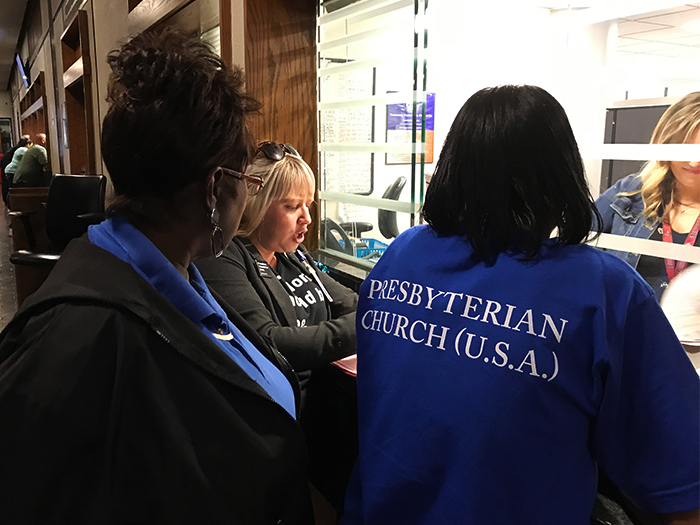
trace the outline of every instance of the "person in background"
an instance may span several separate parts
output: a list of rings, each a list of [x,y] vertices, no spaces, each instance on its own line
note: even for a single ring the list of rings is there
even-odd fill
[[[298,426],[299,390],[293,371],[284,358],[204,283],[192,261],[212,254],[221,255],[238,227],[248,192],[255,192],[260,182],[244,174],[253,145],[245,120],[260,105],[244,93],[242,71],[228,68],[207,44],[177,31],[139,34],[107,57],[112,70],[108,91],[109,109],[103,122],[102,151],[116,194],[108,209],[109,219],[90,228],[87,235],[70,243],[43,286],[26,301],[0,336],[0,448],[8,452],[0,463],[0,513],[6,523],[62,523],[283,524],[298,501],[309,500],[304,475],[306,454],[303,434]]]
[[[24,147],[18,147],[14,153],[11,162],[6,166],[5,171],[7,176],[8,186],[11,187],[13,183],[14,179],[14,175],[18,166],[28,149],[32,147],[32,143],[28,142]]]
[[[585,244],[596,213],[573,132],[563,108],[547,91],[534,86],[503,86],[481,90],[467,100],[451,126],[427,192],[423,212],[427,224],[409,229],[394,240],[361,286],[357,315],[358,340],[357,373],[360,449],[346,497],[344,524],[555,524],[588,525],[596,495],[597,468],[601,467],[644,512],[659,514],[646,523],[697,524],[700,486],[700,381],[648,285],[621,259]]]
[[[13,160],[15,152],[20,148],[26,148],[31,143],[29,135],[23,135],[18,142],[16,146],[10,149],[0,160],[0,170],[2,179],[2,198],[6,206],[9,206],[9,190],[12,183],[6,174],[6,168]]]
[[[237,235],[221,257],[200,261],[196,264],[208,285],[215,290],[263,336],[271,340],[294,368],[301,380],[303,405],[301,421],[308,441],[310,455],[309,480],[340,513],[348,478],[356,453],[356,408],[354,379],[329,364],[356,352],[355,317],[357,294],[340,284],[320,270],[302,243],[311,222],[309,211],[314,196],[315,180],[312,170],[291,145],[267,141],[260,144],[246,174],[260,180],[262,186],[258,194],[249,198]]]
[[[8,125],[0,128],[0,160],[3,155],[3,151],[11,149],[11,133]]]
[[[613,185],[595,201],[602,218],[602,232],[653,240],[700,246],[700,159],[693,161],[650,161],[645,164],[640,173],[627,176]],[[700,144],[700,92],[694,92],[687,95],[668,108],[657,123],[651,138],[651,144]],[[611,251],[634,267],[654,290],[657,300],[661,297],[670,281],[688,265],[684,262],[627,252]]]
[[[12,186],[17,187],[40,187],[49,185],[50,174],[45,171],[48,163],[47,151],[45,147],[46,143],[46,135],[43,133],[38,133],[34,143],[24,154],[15,171],[14,178],[12,182]]]

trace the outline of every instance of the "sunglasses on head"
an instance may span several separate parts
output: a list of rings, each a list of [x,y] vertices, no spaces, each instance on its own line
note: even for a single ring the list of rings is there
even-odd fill
[[[283,159],[287,153],[296,157],[301,158],[300,154],[297,151],[291,144],[285,143],[279,143],[272,141],[265,141],[258,144],[256,149],[255,156],[258,152],[262,151],[267,158],[274,161],[279,161]]]
[[[262,179],[256,176],[248,175],[228,168],[222,167],[218,168],[225,174],[236,178],[245,182],[248,195],[253,196],[257,194],[264,186],[264,183]]]

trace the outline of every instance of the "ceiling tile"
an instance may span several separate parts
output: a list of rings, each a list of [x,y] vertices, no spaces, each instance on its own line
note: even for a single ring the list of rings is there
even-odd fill
[[[688,58],[693,56],[697,56],[700,61],[700,47],[688,47],[684,46],[680,47],[676,46],[666,46],[658,49],[649,53],[659,56],[674,57],[681,57]]]
[[[622,37],[632,35],[665,29],[667,29],[672,26],[650,22],[641,22],[624,19],[618,22],[618,36]]]
[[[695,15],[700,15],[700,8],[688,5],[681,8],[674,9],[649,15],[645,15],[633,18],[632,20],[656,23],[660,24],[677,26],[683,23]]]
[[[680,45],[693,46],[700,46],[700,34],[696,34],[694,35],[684,36],[676,38],[672,38],[668,39],[669,42]]]
[[[664,48],[669,46],[667,43],[661,42],[651,41],[653,42],[639,41],[633,41],[624,45],[619,45],[618,48],[620,51],[635,52],[650,52]]]
[[[647,55],[667,57],[687,58],[697,56],[700,61],[700,47],[672,46],[658,43],[653,47],[627,47],[618,49],[618,52],[622,55]]]
[[[633,18],[618,19],[618,52],[624,56],[641,55],[661,57],[675,57],[685,59],[696,56],[700,59],[700,4],[694,5],[689,4],[681,7]]]
[[[665,42],[671,42],[688,45],[694,45],[692,39],[700,34],[700,27],[693,31],[682,31],[678,28],[665,28],[652,31],[636,33],[619,37],[619,41],[620,45],[627,45],[631,43],[640,42],[658,41]]]

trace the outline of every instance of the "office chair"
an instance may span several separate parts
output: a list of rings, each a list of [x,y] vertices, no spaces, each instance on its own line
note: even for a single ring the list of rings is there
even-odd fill
[[[60,254],[69,242],[85,233],[89,225],[98,223],[104,220],[106,179],[103,175],[72,175],[58,174],[53,177],[49,187],[46,205],[46,233],[49,240],[48,251],[42,252],[37,250],[36,239],[29,217],[33,212],[13,211],[9,215],[20,218],[30,250],[20,250],[10,255],[10,260],[14,265],[37,267],[51,267],[59,260]]]
[[[397,224],[395,211],[378,209],[378,225],[380,232],[385,238],[389,239],[397,237],[400,233]],[[366,222],[348,222],[340,223],[340,227],[346,232],[350,232],[353,237],[360,238],[362,233],[373,230],[373,224]],[[407,181],[406,177],[400,176],[388,186],[382,196],[383,199],[398,200],[403,189]]]
[[[378,225],[380,232],[385,238],[389,239],[397,237],[400,233],[397,225],[396,212],[393,211],[378,209]],[[382,196],[383,199],[398,200],[401,193],[407,181],[406,177],[400,176],[388,187]]]
[[[326,218],[321,221],[320,228],[321,237],[324,241],[325,248],[338,251],[350,255],[354,255],[353,245],[345,229],[331,219]],[[340,243],[333,233],[333,232],[337,232],[344,244]]]

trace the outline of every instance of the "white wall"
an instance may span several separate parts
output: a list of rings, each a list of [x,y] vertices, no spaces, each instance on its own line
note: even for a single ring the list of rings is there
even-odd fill
[[[460,0],[444,0],[431,5],[428,74],[429,91],[436,91],[436,157],[444,141],[450,126],[460,108],[471,95],[482,88],[505,84],[535,84],[549,90],[552,84],[553,54],[553,33],[551,17],[547,9],[532,6],[520,1],[504,2],[467,2]]]
[[[432,16],[433,31],[430,43],[429,82],[432,90],[437,91],[436,150],[442,145],[454,117],[468,97],[480,88],[506,84],[533,84],[548,90],[565,108],[582,151],[589,150],[588,144],[602,142],[605,122],[605,110],[613,101],[609,84],[611,47],[617,37],[615,22],[584,24],[570,11],[551,12],[532,3],[517,1],[479,4],[457,0],[448,0],[437,4]],[[601,159],[589,158],[584,153],[584,160],[591,187],[597,192],[601,163]]]
[[[595,198],[598,193],[602,159],[591,157],[592,146],[602,143],[604,136],[606,108],[612,105],[612,86],[609,82],[612,64],[609,58],[614,55],[613,47],[617,37],[617,27],[615,22],[602,22],[594,24],[580,24],[567,13],[553,16],[555,31],[553,50],[555,55],[553,66],[554,70],[551,92],[565,108],[581,150],[591,190]]]

